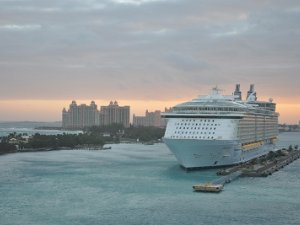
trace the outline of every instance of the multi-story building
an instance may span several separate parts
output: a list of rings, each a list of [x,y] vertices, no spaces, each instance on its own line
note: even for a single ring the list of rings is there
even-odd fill
[[[89,106],[85,104],[77,105],[76,101],[72,101],[72,102],[69,107],[69,108],[68,112],[64,107],[62,114],[62,124],[63,128],[72,129],[81,129],[87,127],[95,126],[99,125],[99,116],[100,112],[98,111],[97,106],[93,100]]]
[[[115,123],[122,124],[126,127],[129,127],[130,121],[129,122],[130,114],[130,106],[122,106],[124,107],[119,106],[117,102],[112,102],[107,106],[101,106],[101,110],[99,111],[94,101],[92,101],[90,105],[83,104],[79,105],[76,104],[76,101],[72,101],[70,105],[68,111],[64,108],[62,112],[62,127],[66,129],[81,129],[87,127],[97,126],[102,125],[109,125]]]
[[[165,119],[161,118],[161,111],[157,110],[153,112],[150,112],[147,110],[146,109],[145,116],[137,116],[133,115],[133,126],[148,126],[161,127],[165,127],[166,125]]]
[[[125,127],[129,127],[130,123],[130,106],[119,106],[116,100],[114,103],[112,100],[108,106],[101,106],[100,113],[100,124],[103,125],[117,124],[121,124]]]

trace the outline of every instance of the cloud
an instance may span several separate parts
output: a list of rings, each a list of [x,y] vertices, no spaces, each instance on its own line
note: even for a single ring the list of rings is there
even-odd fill
[[[179,53],[172,52],[168,53],[165,56],[166,61],[170,63],[170,65],[183,71],[199,71],[207,69],[211,68],[210,67],[207,63],[198,59],[197,59],[190,55],[184,55],[183,53]]]
[[[4,25],[0,25],[0,30],[16,31],[20,31],[33,30],[41,29],[41,25],[37,24],[6,24]]]
[[[170,100],[185,96],[191,97],[217,84],[226,89],[232,89],[233,84],[239,81],[243,84],[254,83],[267,87],[264,94],[272,96],[279,88],[282,95],[300,95],[297,86],[300,82],[299,72],[300,48],[300,26],[299,1],[248,1],[230,0],[226,1],[172,0],[151,1],[117,0],[51,0],[25,0],[21,1],[2,1],[0,11],[0,80],[0,99],[34,99],[103,98],[108,99],[113,98]]]

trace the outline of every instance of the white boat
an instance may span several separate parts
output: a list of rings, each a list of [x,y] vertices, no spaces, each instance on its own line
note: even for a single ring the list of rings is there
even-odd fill
[[[256,95],[253,84],[251,85],[245,101],[242,101],[239,83],[233,95],[229,96],[223,96],[218,88],[213,88],[211,94],[197,98],[191,101],[174,106],[171,111],[163,113],[161,116],[167,119],[167,125],[165,134],[163,140],[168,147],[174,154],[180,164],[185,168],[212,167],[230,165],[236,164],[247,161],[276,149],[275,144],[278,134],[278,118],[279,114],[275,111],[276,105],[271,98],[269,101],[258,101]]]

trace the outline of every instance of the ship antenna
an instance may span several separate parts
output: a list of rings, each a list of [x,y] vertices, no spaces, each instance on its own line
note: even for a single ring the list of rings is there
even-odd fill
[[[217,85],[211,89],[213,90],[211,91],[218,93],[218,94],[224,90],[220,89]]]

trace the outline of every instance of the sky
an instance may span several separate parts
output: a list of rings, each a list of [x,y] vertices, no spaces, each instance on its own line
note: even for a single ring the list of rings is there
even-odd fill
[[[110,100],[117,100],[120,105],[130,105],[132,114],[143,115],[146,110],[163,109],[208,93],[211,88],[216,85],[222,89],[224,94],[231,94],[236,83],[240,83],[244,96],[250,84],[254,83],[260,100],[268,100],[271,96],[277,104],[281,123],[298,123],[300,117],[300,0],[159,0],[0,0],[0,121],[36,120],[43,121],[54,121],[61,120],[61,110],[69,105],[72,100],[89,104],[92,99],[99,105],[108,105]]]

